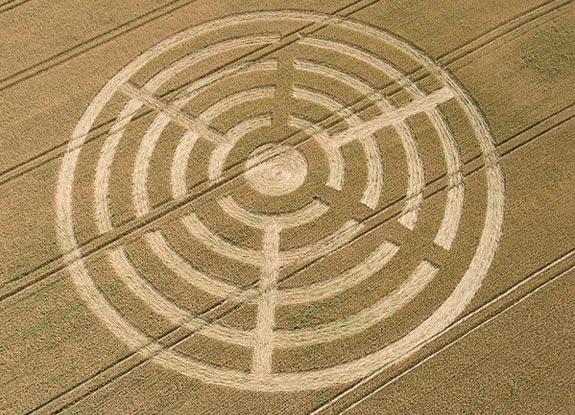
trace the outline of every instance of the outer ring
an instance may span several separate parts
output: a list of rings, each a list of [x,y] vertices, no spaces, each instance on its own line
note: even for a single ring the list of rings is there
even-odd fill
[[[163,41],[135,59],[108,82],[91,103],[77,125],[70,139],[59,174],[56,195],[56,211],[59,241],[68,262],[68,269],[80,295],[89,308],[102,320],[111,331],[133,350],[165,367],[209,383],[250,390],[271,391],[290,391],[320,388],[357,380],[407,357],[425,345],[451,324],[470,302],[479,288],[492,262],[502,231],[504,204],[504,181],[492,137],[486,122],[469,96],[448,73],[419,50],[397,37],[378,28],[324,14],[298,11],[276,11],[237,15],[206,23],[179,33]],[[281,373],[258,378],[254,374],[219,368],[196,362],[181,355],[165,349],[153,339],[147,337],[122,317],[99,291],[90,276],[80,252],[74,233],[72,214],[72,193],[74,174],[81,148],[95,119],[119,86],[149,61],[165,51],[195,36],[236,24],[270,20],[274,19],[335,24],[350,30],[356,30],[373,36],[397,48],[428,69],[452,89],[475,130],[485,161],[487,181],[487,204],[484,228],[474,256],[467,270],[454,290],[442,305],[429,317],[404,337],[380,350],[357,360],[324,369],[295,373]]]

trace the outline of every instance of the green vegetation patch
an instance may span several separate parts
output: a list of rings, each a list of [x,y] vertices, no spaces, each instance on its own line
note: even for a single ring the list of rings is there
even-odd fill
[[[520,45],[522,55],[521,68],[535,71],[540,79],[548,81],[552,81],[565,69],[575,64],[575,29],[562,26],[557,23],[553,23],[550,27],[546,27],[538,31],[527,39],[521,40]]]

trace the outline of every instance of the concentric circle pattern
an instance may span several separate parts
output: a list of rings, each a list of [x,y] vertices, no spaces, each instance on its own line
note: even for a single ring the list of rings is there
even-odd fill
[[[503,181],[489,128],[474,102],[453,77],[421,51],[391,33],[365,24],[323,14],[293,11],[275,11],[232,16],[193,27],[164,40],[132,61],[105,85],[86,110],[73,133],[60,171],[56,201],[60,243],[69,260],[68,270],[83,301],[119,341],[162,367],[213,384],[258,391],[289,391],[319,388],[350,382],[405,359],[448,327],[464,310],[479,289],[498,246],[503,215]],[[482,153],[486,167],[483,174],[465,181],[461,148],[475,148]],[[85,259],[82,246],[91,231],[110,244],[96,255]],[[103,124],[106,133],[93,139],[90,131]]]

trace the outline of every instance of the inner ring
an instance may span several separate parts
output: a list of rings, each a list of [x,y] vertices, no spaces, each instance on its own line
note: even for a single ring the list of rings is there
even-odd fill
[[[252,152],[248,158],[245,164],[246,171],[245,176],[249,184],[257,191],[262,194],[272,196],[278,196],[288,194],[299,188],[304,182],[307,175],[308,165],[307,160],[300,151],[290,146],[274,143],[261,145]]]

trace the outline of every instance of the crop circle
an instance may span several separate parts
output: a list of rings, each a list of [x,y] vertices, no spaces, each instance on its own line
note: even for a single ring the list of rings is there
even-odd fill
[[[475,295],[489,269],[500,239],[504,205],[503,178],[488,125],[474,102],[447,71],[419,50],[391,33],[359,22],[318,13],[291,11],[272,11],[232,16],[193,27],[166,39],[133,60],[104,86],[92,101],[73,132],[60,170],[56,199],[59,240],[69,262],[68,269],[83,301],[112,333],[133,350],[167,368],[208,383],[257,391],[289,391],[321,388],[357,380],[405,358],[431,340],[456,320]],[[143,239],[158,258],[165,259],[175,273],[211,295],[257,306],[257,320],[253,330],[234,329],[192,314],[160,294],[154,287],[143,279],[127,258],[121,243],[109,249],[109,256],[117,277],[156,313],[177,326],[226,343],[254,351],[251,371],[216,366],[175,352],[135,326],[100,292],[77,242],[73,214],[74,179],[79,158],[97,118],[117,93],[129,98],[106,137],[95,168],[94,191],[95,220],[100,236],[117,231],[108,202],[111,170],[124,129],[134,122],[137,112],[146,107],[158,113],[143,134],[134,163],[131,194],[136,218],[146,218],[154,208],[148,192],[150,162],[161,134],[171,123],[184,130],[169,167],[172,198],[182,200],[189,195],[185,172],[193,158],[194,149],[202,139],[211,146],[206,175],[212,183],[222,183],[231,153],[240,146],[245,136],[269,127],[273,123],[267,114],[250,115],[222,134],[211,127],[213,120],[239,103],[274,98],[275,89],[265,86],[252,87],[217,102],[197,116],[185,112],[202,89],[237,73],[278,71],[277,61],[260,59],[253,62],[230,65],[191,83],[166,104],[156,93],[186,69],[202,61],[241,48],[279,44],[282,35],[255,33],[218,42],[184,57],[158,72],[141,87],[133,79],[147,64],[192,40],[244,25],[273,25],[286,23],[326,25],[370,39],[401,54],[433,75],[442,86],[429,93],[421,88],[391,62],[348,42],[339,42],[310,34],[300,36],[296,43],[318,51],[316,60],[295,59],[291,67],[345,84],[373,102],[380,112],[366,121],[322,91],[295,87],[291,92],[293,97],[347,117],[347,128],[330,134],[300,115],[289,115],[286,120],[289,128],[305,131],[317,144],[328,163],[326,187],[341,191],[347,170],[341,148],[359,142],[366,160],[366,182],[361,203],[375,210],[383,193],[382,155],[377,144],[376,131],[392,127],[403,140],[409,176],[407,194],[399,222],[409,230],[414,229],[424,192],[423,167],[408,122],[411,117],[425,115],[440,139],[447,166],[448,187],[444,217],[434,243],[448,251],[456,237],[463,209],[464,187],[461,160],[440,106],[450,102],[456,104],[468,120],[485,161],[486,198],[485,219],[473,258],[453,290],[436,310],[401,338],[365,356],[328,367],[304,371],[274,372],[272,357],[274,350],[325,343],[358,334],[398,311],[422,291],[440,270],[433,262],[423,260],[398,290],[350,318],[321,326],[291,330],[274,330],[274,317],[277,306],[320,301],[352,287],[353,282],[379,271],[400,249],[390,241],[382,241],[364,264],[359,264],[326,281],[285,290],[277,289],[278,274],[286,267],[324,257],[364,232],[363,226],[351,217],[340,229],[313,244],[287,250],[281,249],[281,232],[311,224],[330,210],[326,202],[315,200],[295,211],[279,213],[252,212],[230,196],[219,199],[219,209],[247,227],[258,229],[262,235],[261,249],[243,248],[220,238],[193,212],[182,219],[184,227],[198,241],[220,256],[258,268],[260,281],[256,287],[242,287],[201,274],[175,255],[159,230],[146,232]],[[307,158],[293,145],[268,143],[255,148],[246,159],[242,176],[260,195],[287,197],[301,188],[310,173]],[[410,96],[408,103],[397,104],[367,86],[357,75],[317,62],[326,53],[373,66]]]

